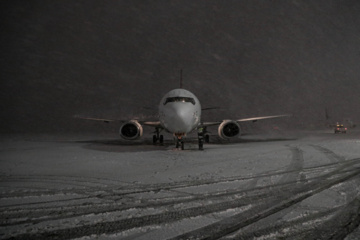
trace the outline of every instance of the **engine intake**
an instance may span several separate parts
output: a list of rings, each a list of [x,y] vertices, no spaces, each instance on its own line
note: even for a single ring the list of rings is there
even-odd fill
[[[119,133],[121,136],[123,138],[127,140],[135,140],[139,138],[143,135],[143,128],[140,123],[135,120],[131,120],[131,121],[124,123],[120,128]]]
[[[235,137],[240,134],[240,128],[239,124],[235,121],[231,120],[225,120],[219,125],[218,132],[219,136],[224,139],[228,138],[232,138]]]

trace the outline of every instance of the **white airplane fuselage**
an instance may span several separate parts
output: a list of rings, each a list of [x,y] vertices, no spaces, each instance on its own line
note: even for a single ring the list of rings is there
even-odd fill
[[[182,89],[174,89],[166,94],[162,99],[159,106],[159,118],[161,126],[167,131],[174,134],[174,136],[179,137],[185,136],[199,126],[201,117],[201,105],[199,101],[195,95],[189,91]]]
[[[176,148],[184,149],[184,138],[189,133],[195,130],[198,130],[198,138],[199,150],[203,150],[203,142],[209,142],[209,136],[207,133],[206,128],[210,126],[218,126],[218,136],[224,139],[234,138],[242,134],[241,133],[240,122],[254,122],[261,120],[292,116],[287,114],[257,117],[237,119],[235,120],[224,120],[212,122],[205,122],[201,121],[201,105],[198,99],[194,94],[187,90],[180,88],[169,91],[164,97],[163,97],[159,105],[159,121],[150,121],[134,119],[124,122],[119,129],[119,133],[122,138],[126,140],[136,140],[142,137],[143,133],[143,126],[150,126],[155,128],[153,139],[154,145],[158,142],[163,145],[164,141],[164,137],[159,133],[164,130],[174,135],[176,142]],[[79,117],[79,118],[106,122],[123,121],[118,119],[92,118],[87,117]]]

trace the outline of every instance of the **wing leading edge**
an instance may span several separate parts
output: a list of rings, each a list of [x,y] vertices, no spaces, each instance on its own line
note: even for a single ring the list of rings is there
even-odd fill
[[[235,120],[238,122],[245,122],[250,121],[255,122],[259,120],[270,119],[277,118],[286,117],[290,117],[293,115],[287,114],[282,114],[284,115],[279,115],[267,116],[259,117],[247,118]]]
[[[107,123],[112,122],[127,122],[130,120],[116,119],[108,119],[100,118],[84,117],[76,115],[74,118],[84,119],[86,120],[99,121]],[[134,119],[133,120],[138,122],[143,125],[155,127],[157,127],[161,128],[161,126],[160,121],[144,121],[140,120]]]
[[[276,118],[286,117],[290,117],[293,115],[288,114],[284,114],[282,115],[264,116],[260,117],[246,118],[235,120],[235,121],[240,123],[241,122],[255,122],[259,120],[271,119]],[[219,122],[204,122],[200,125],[205,126],[213,126],[218,125],[222,123],[222,121],[217,121]]]

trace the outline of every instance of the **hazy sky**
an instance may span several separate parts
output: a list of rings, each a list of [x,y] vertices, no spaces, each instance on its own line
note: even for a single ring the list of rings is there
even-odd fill
[[[66,132],[80,129],[83,123],[71,117],[76,114],[95,117],[126,118],[142,113],[146,115],[156,114],[158,102],[166,92],[178,86],[180,69],[183,69],[184,87],[196,94],[204,107],[221,106],[227,111],[208,113],[209,120],[221,120],[225,117],[234,118],[286,113],[293,113],[295,124],[316,124],[324,120],[326,107],[334,122],[348,116],[359,122],[360,58],[360,1],[336,1],[332,0],[310,1],[300,0],[284,1],[139,1],[18,1],[0,1],[1,51],[1,94],[2,132]]]

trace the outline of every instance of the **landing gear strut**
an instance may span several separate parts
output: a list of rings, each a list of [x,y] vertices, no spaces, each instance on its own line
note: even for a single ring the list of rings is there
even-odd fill
[[[179,148],[181,145],[181,150],[184,150],[184,142],[183,137],[186,135],[182,133],[175,133],[174,135],[176,143],[176,148]]]
[[[204,129],[205,128],[202,127],[198,128],[198,142],[199,150],[203,150],[204,136]]]
[[[204,140],[207,143],[209,143],[209,135],[207,134],[206,127],[202,127],[198,128],[198,140],[199,150],[204,150],[203,148]]]
[[[181,150],[184,150],[184,142],[182,138],[181,137],[177,137],[176,142],[176,148],[179,148],[181,145]]]
[[[205,142],[208,143],[210,142],[210,137],[207,133],[205,136]]]
[[[160,129],[158,128],[157,127],[155,131],[156,135],[153,135],[153,144],[157,144],[156,143],[159,139],[159,143],[162,144],[163,144],[163,135],[160,135]]]

